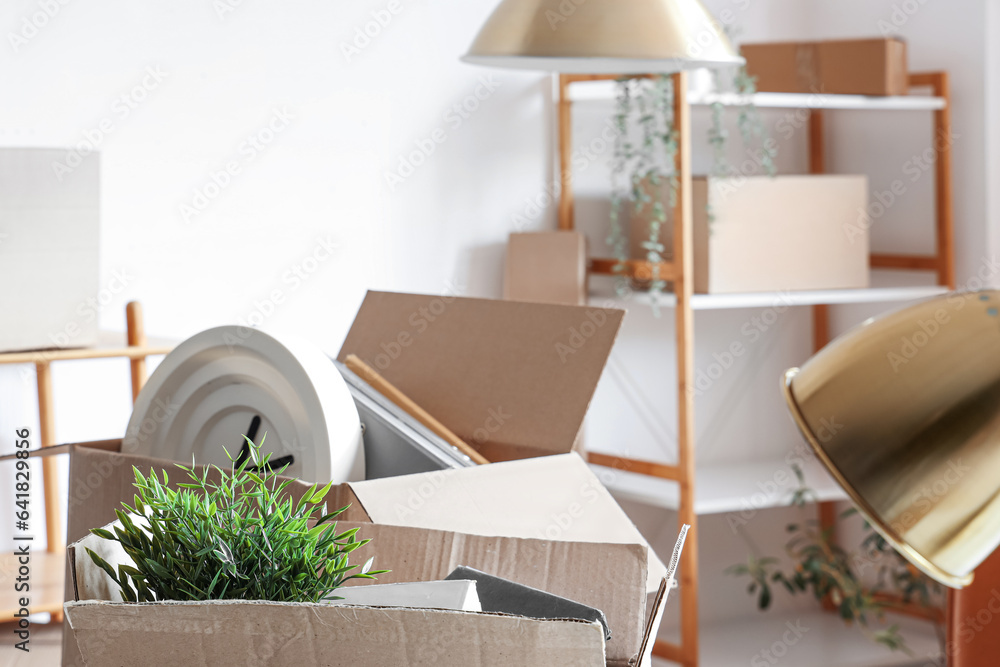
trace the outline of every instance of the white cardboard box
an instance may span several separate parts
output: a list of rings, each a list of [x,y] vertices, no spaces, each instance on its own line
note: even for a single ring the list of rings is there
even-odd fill
[[[0,309],[6,321],[0,332],[0,351],[10,351],[87,346],[96,344],[98,333],[97,310],[91,303],[98,295],[99,267],[99,154],[89,154],[74,168],[67,171],[53,168],[65,160],[66,149],[4,148],[0,150]]]

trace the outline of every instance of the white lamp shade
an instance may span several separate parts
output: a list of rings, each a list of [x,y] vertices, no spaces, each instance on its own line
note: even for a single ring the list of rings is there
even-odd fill
[[[503,0],[484,25],[463,61],[495,67],[592,74],[619,74],[668,73],[685,70],[736,65],[745,62],[734,49],[716,21],[698,0]]]

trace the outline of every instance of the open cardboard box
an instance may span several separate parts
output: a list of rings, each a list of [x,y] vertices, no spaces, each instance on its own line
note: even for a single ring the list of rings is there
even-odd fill
[[[648,665],[662,612],[666,568],[580,457],[573,454],[588,407],[622,321],[623,311],[593,308],[448,297],[369,292],[338,355],[356,354],[460,437],[498,464],[342,484],[329,496],[329,505],[351,505],[343,520],[363,523],[377,566],[394,570],[379,581],[427,581],[444,578],[456,565],[465,565],[599,608],[607,615],[613,636],[606,644],[600,626],[578,621],[546,621],[484,613],[340,606],[218,602],[134,605],[112,602],[117,596],[107,587],[79,586],[91,561],[72,546],[68,553],[67,630],[64,636],[64,665],[82,665],[81,648],[93,664],[150,664],[153,656],[165,655],[163,664],[258,664],[256,647],[273,647],[273,664],[472,665]],[[168,468],[172,482],[184,476],[172,463],[129,454],[128,442],[110,441],[71,446],[68,543],[87,538],[89,529],[114,521],[114,509],[133,497],[132,468]],[[306,483],[291,485],[293,496],[305,492]]]
[[[361,525],[360,536],[374,540],[356,553],[358,563],[375,554],[377,567],[393,569],[380,583],[440,580],[461,564],[600,608],[606,614],[613,637],[605,643],[601,624],[570,620],[539,620],[487,613],[334,605],[306,605],[253,602],[161,603],[140,605],[120,603],[114,585],[81,548],[102,541],[87,532],[114,520],[114,509],[134,495],[132,466],[168,470],[172,485],[185,476],[175,463],[120,453],[120,441],[71,446],[70,487],[73,494],[85,488],[90,495],[71,505],[68,526],[69,540],[81,540],[68,548],[68,596],[63,665],[144,664],[293,664],[297,666],[332,664],[413,665],[629,665],[648,664],[666,593],[665,567],[580,457],[572,454],[345,484],[332,489],[329,506],[352,504],[340,525]],[[302,494],[309,486],[299,481],[288,488],[294,497]]]
[[[574,449],[588,407],[625,313],[617,310],[433,296],[369,292],[338,356],[357,355],[490,460],[509,462],[343,484],[330,491],[329,506],[351,505],[342,522],[362,522],[361,535],[375,539],[358,554],[358,563],[374,553],[377,567],[393,569],[379,582],[440,580],[462,564],[598,608],[606,614],[613,636],[605,643],[601,625],[578,621],[533,619],[484,613],[336,605],[305,605],[240,602],[125,604],[77,544],[67,552],[67,601],[62,664],[255,664],[480,665],[648,665],[662,612],[666,568]],[[168,469],[172,483],[185,476],[173,463],[130,454],[127,440],[67,445],[70,452],[68,543],[91,538],[88,530],[113,522],[115,509],[134,494],[132,467]],[[297,497],[309,487],[302,481],[288,488]]]

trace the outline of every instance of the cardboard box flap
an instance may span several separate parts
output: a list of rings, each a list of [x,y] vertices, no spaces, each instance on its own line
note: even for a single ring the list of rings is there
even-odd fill
[[[90,601],[68,603],[65,608],[68,631],[73,634],[87,665],[120,665],[217,667],[221,665],[309,667],[334,664],[375,665],[382,667],[487,667],[572,665],[576,667],[605,667],[601,624],[561,620],[541,620],[481,613],[416,609],[259,602],[216,601],[200,603],[176,602],[142,605]]]
[[[383,584],[442,580],[457,567],[463,565],[600,609],[606,616],[611,633],[606,649],[606,660],[624,663],[640,655],[645,635],[646,616],[646,553],[641,545],[581,543],[480,536],[443,531],[364,523],[338,522],[338,531],[359,527],[359,537],[372,541],[352,554],[352,562],[361,563],[374,556],[376,568],[391,568],[391,572],[379,576],[378,583]],[[68,547],[68,557],[74,565],[72,572],[73,586],[79,600],[120,600],[117,586],[86,552],[87,547],[97,551],[114,566],[131,561],[118,544],[90,535]],[[354,580],[347,586],[365,586],[367,582]]]
[[[343,362],[349,353],[357,355],[437,419],[493,461],[571,451],[622,320],[625,311],[594,308],[438,296],[368,292],[337,358]]]
[[[493,535],[563,541],[638,544],[646,549],[648,564],[647,591],[656,591],[667,569],[628,517],[579,455],[572,453],[562,455],[493,464],[458,470],[439,471],[352,483],[351,487],[370,519],[377,524],[401,525],[482,535]]]

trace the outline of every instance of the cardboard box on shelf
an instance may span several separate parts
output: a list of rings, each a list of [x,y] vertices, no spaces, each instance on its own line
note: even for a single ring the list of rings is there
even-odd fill
[[[601,609],[606,614],[613,637],[605,643],[602,625],[577,621],[546,621],[468,612],[248,602],[169,603],[137,606],[114,602],[113,585],[82,551],[72,547],[67,553],[69,599],[80,602],[68,605],[63,665],[102,664],[176,664],[181,651],[206,651],[195,657],[206,664],[246,664],[243,646],[280,648],[275,664],[313,665],[327,651],[363,664],[396,665],[421,664],[466,666],[470,650],[490,664],[546,665],[551,664],[610,665],[647,664],[662,610],[665,567],[584,462],[575,453],[457,470],[441,471],[339,485],[328,496],[329,505],[353,504],[340,525],[361,527],[360,536],[374,540],[357,552],[358,563],[375,554],[376,566],[393,569],[378,579],[382,583],[441,580],[461,564]],[[175,464],[120,452],[121,441],[71,446],[69,540],[94,540],[88,530],[114,521],[114,509],[132,497],[133,466],[168,470],[172,484],[184,478]],[[193,647],[190,637],[201,629],[213,634]],[[309,485],[299,481],[288,488],[294,497],[303,494]],[[332,628],[351,623],[351,633],[337,633]],[[405,633],[408,649],[397,642]]]
[[[358,356],[413,401],[492,462],[563,453],[574,450],[591,399],[622,322],[624,310],[440,296],[369,292],[360,308],[337,358],[343,363],[350,353]]]
[[[505,261],[504,288],[504,298],[509,300],[574,305],[585,305],[587,300],[587,251],[586,238],[583,234],[573,231],[551,231],[547,232],[510,233]]]
[[[756,85],[759,92],[777,92],[819,94],[846,94],[876,96],[903,95],[908,94],[907,48],[903,39],[889,38],[746,44],[741,45],[741,53],[746,59],[746,72],[757,79]]]
[[[97,302],[125,288],[128,279],[116,272],[104,289],[109,293],[102,296],[99,286],[99,153],[80,158],[70,168],[65,161],[75,153],[69,149],[1,148],[0,153],[0,220],[4,221],[0,235],[0,282],[7,287],[0,292],[0,307],[9,325],[0,328],[0,351],[19,351],[92,346],[98,342],[97,314],[102,305]]]
[[[859,175],[794,175],[771,177],[710,178],[695,177],[692,188],[693,210],[694,292],[710,294],[831,289],[867,288],[869,284],[869,236],[865,216],[867,204],[867,177]],[[667,256],[672,254],[673,238],[668,232],[663,238]]]
[[[869,286],[869,249],[868,228],[863,218],[867,205],[867,177],[858,175],[794,175],[737,179],[697,178],[693,183],[695,291],[701,293],[737,293],[742,292],[864,288]],[[709,221],[709,206],[713,216]]]

